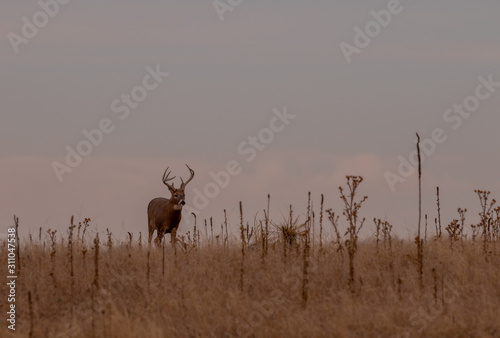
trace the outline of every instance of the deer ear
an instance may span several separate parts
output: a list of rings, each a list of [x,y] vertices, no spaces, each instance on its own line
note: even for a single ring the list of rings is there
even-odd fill
[[[173,194],[175,193],[177,189],[176,189],[172,186],[168,186],[169,191]]]

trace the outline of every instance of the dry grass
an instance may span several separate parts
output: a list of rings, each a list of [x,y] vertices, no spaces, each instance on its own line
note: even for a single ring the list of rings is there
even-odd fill
[[[438,237],[422,242],[421,252],[412,240],[400,240],[391,233],[392,225],[375,219],[374,238],[357,239],[357,211],[349,195],[346,200],[346,220],[339,221],[334,214],[332,223],[336,231],[334,240],[322,239],[321,249],[311,247],[310,218],[300,229],[292,214],[275,235],[263,229],[268,219],[256,222],[255,236],[249,236],[242,216],[240,224],[241,240],[222,238],[200,238],[195,229],[192,237],[180,237],[176,250],[168,244],[163,248],[150,250],[131,235],[121,243],[109,233],[98,236],[90,231],[80,237],[80,227],[71,225],[67,233],[62,235],[50,230],[36,239],[24,240],[20,246],[21,262],[17,287],[17,322],[15,335],[3,325],[0,334],[4,337],[213,337],[500,337],[500,242],[496,231],[500,223],[499,212],[487,205],[481,212],[481,223],[475,226],[477,235],[473,240],[450,228],[449,238]],[[7,248],[4,242],[0,248],[0,256],[7,257]],[[1,301],[0,312],[7,313],[7,302]],[[0,285],[1,294],[6,295],[8,290],[5,282]],[[84,231],[91,220],[85,219]],[[453,227],[464,224],[462,219]]]
[[[33,321],[33,337],[88,337],[133,337],[252,336],[300,336],[304,337],[391,336],[407,333],[413,336],[469,336],[498,337],[500,333],[500,250],[498,242],[490,243],[486,255],[480,242],[463,241],[451,247],[447,241],[429,241],[425,246],[423,291],[420,286],[414,243],[392,239],[392,254],[388,246],[377,253],[376,242],[371,240],[359,241],[356,259],[356,293],[351,293],[348,257],[342,257],[333,245],[323,245],[323,250],[309,253],[307,308],[303,308],[302,281],[304,256],[291,249],[285,262],[279,245],[271,245],[263,265],[260,248],[245,251],[244,289],[240,290],[241,250],[239,243],[227,246],[203,245],[178,251],[176,256],[171,246],[165,247],[165,265],[163,270],[162,250],[151,251],[149,281],[147,271],[148,248],[127,243],[101,248],[97,259],[98,240],[88,246],[73,244],[74,271],[72,277],[69,245],[60,241],[53,247],[47,242],[27,244],[21,247],[23,257],[18,287],[18,323],[17,336],[28,336]],[[28,293],[32,295],[32,316],[29,312]],[[2,294],[7,294],[6,284],[2,283]],[[7,249],[3,245],[1,254],[5,258]],[[6,313],[6,303],[2,302],[2,313]]]
[[[302,282],[303,256],[291,249],[285,263],[281,248],[271,246],[263,266],[260,249],[245,251],[244,290],[240,289],[241,249],[237,244],[226,246],[203,245],[196,249],[178,250],[176,268],[174,250],[167,246],[164,274],[162,267],[162,249],[151,252],[149,282],[147,272],[147,249],[125,243],[100,250],[98,259],[83,256],[81,244],[74,248],[74,278],[70,272],[70,255],[67,245],[57,244],[55,255],[48,244],[36,243],[22,247],[23,260],[18,287],[18,321],[17,336],[29,336],[31,319],[34,337],[88,337],[94,334],[98,337],[196,337],[251,336],[342,337],[351,336],[382,337],[403,335],[432,337],[453,336],[499,337],[500,333],[500,264],[498,243],[491,243],[489,253],[485,256],[481,243],[463,242],[451,247],[447,241],[428,242],[425,246],[424,290],[420,289],[414,243],[392,239],[392,255],[388,249],[381,249],[377,255],[375,241],[367,240],[359,242],[356,260],[356,294],[351,293],[348,257],[342,258],[334,246],[324,245],[322,251],[309,254],[307,307],[303,308]],[[29,312],[28,293],[32,296],[32,316]],[[7,293],[6,283],[1,284],[2,295]],[[95,256],[95,248],[87,247],[90,252]],[[6,312],[5,302],[2,302],[2,313]],[[7,252],[3,246],[2,256]],[[55,257],[55,266],[50,262]]]

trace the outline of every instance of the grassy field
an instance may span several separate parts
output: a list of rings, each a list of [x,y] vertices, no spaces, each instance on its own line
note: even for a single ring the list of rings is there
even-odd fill
[[[417,237],[414,241],[397,239],[392,233],[390,224],[377,220],[365,223],[357,216],[363,199],[355,200],[355,188],[346,192],[344,215],[339,218],[331,211],[319,211],[315,220],[316,232],[328,227],[334,235],[328,238],[311,237],[311,218],[300,223],[291,210],[289,219],[275,225],[265,218],[248,227],[243,215],[239,234],[231,239],[223,227],[218,235],[199,236],[199,225],[173,247],[169,244],[149,250],[146,242],[131,235],[128,240],[118,241],[111,234],[84,232],[90,221],[86,220],[70,228],[64,235],[43,228],[35,238],[23,239],[19,251],[15,334],[4,324],[0,332],[2,337],[322,337],[500,337],[500,210],[486,207],[481,223],[470,227],[461,219],[453,221],[435,236]],[[359,240],[357,235],[361,226],[374,228],[375,237]],[[1,295],[8,295],[8,284],[0,283]],[[2,298],[1,313],[8,312],[8,303]],[[7,257],[7,245],[2,243],[1,257]],[[464,226],[474,234],[466,236]]]

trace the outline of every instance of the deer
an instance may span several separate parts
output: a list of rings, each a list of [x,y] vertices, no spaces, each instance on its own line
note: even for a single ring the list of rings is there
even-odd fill
[[[174,177],[169,178],[170,172],[168,166],[163,175],[162,181],[168,188],[171,194],[170,199],[159,197],[153,199],[149,202],[147,211],[148,215],[148,229],[149,233],[148,244],[151,245],[151,241],[155,230],[157,231],[157,236],[154,241],[157,246],[159,247],[165,234],[170,232],[172,245],[175,245],[176,239],[176,234],[181,218],[182,208],[185,204],[185,188],[189,182],[194,178],[194,172],[186,163],[186,167],[189,169],[190,177],[185,183],[182,178],[180,188],[175,188],[173,183],[169,184],[168,182],[176,178]]]

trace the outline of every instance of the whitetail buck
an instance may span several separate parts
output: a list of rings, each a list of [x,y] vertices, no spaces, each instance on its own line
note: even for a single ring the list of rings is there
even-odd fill
[[[194,178],[194,172],[186,163],[186,165],[190,172],[190,178],[185,182],[181,179],[181,185],[179,189],[176,189],[173,184],[166,183],[172,180],[176,177],[168,178],[171,172],[167,172],[169,168],[167,167],[163,176],[163,182],[168,188],[171,193],[171,198],[169,199],[158,197],[151,200],[148,206],[148,223],[149,237],[148,242],[150,245],[155,229],[157,232],[157,237],[155,238],[155,242],[159,247],[163,238],[166,233],[171,233],[171,243],[175,245],[176,236],[176,232],[181,219],[182,208],[185,203],[185,187]]]

